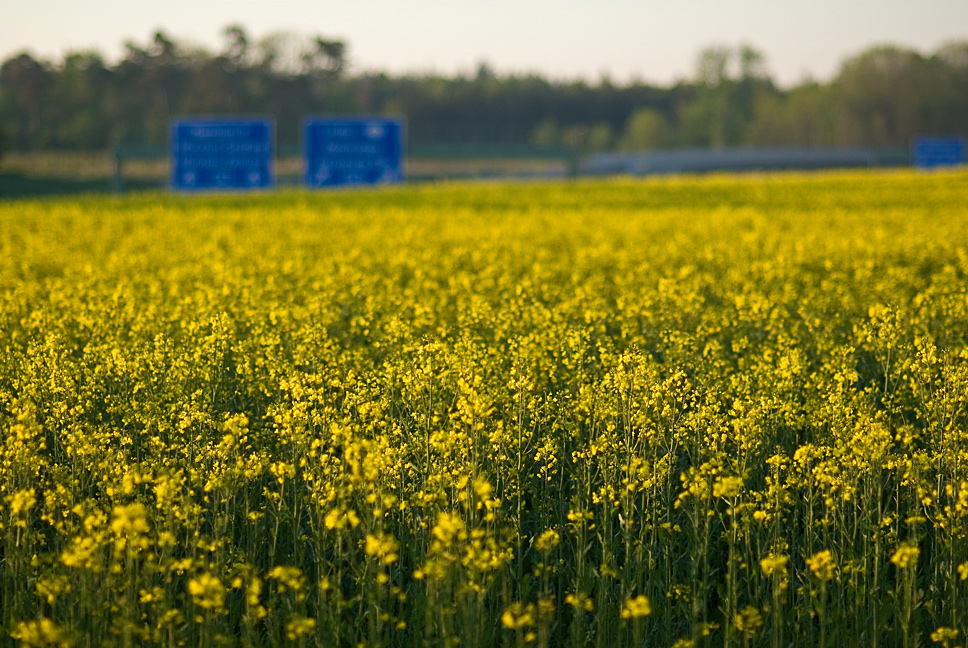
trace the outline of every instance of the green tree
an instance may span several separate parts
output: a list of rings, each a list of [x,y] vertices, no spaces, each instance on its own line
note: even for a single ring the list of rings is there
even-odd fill
[[[607,122],[600,122],[592,125],[589,129],[586,144],[587,150],[591,152],[598,152],[607,150],[611,148],[614,140],[614,133],[612,128]]]
[[[696,78],[700,84],[709,88],[718,88],[730,79],[729,70],[734,54],[733,50],[729,47],[724,45],[712,45],[702,49],[697,56],[696,65]]]
[[[835,82],[838,114],[836,139],[840,145],[908,146],[913,136],[920,132],[931,131],[941,115],[951,110],[943,66],[922,56],[916,51],[890,46],[884,46],[871,49],[845,62]]]
[[[764,55],[748,44],[711,46],[698,53],[693,79],[665,88],[640,83],[617,84],[604,75],[597,83],[550,80],[539,75],[503,74],[486,65],[452,78],[433,74],[393,76],[382,73],[352,74],[344,41],[284,31],[256,39],[236,24],[223,30],[223,44],[216,53],[187,47],[163,32],[154,33],[144,44],[129,42],[122,61],[109,64],[96,52],[76,52],[55,63],[37,60],[23,52],[0,64],[0,124],[10,148],[98,148],[117,142],[162,145],[167,140],[170,118],[186,114],[263,114],[275,117],[280,143],[298,143],[303,116],[324,113],[391,113],[405,118],[410,142],[566,145],[589,151],[615,147],[627,150],[681,146],[907,146],[913,134],[968,134],[968,41],[948,43],[931,55],[894,47],[873,48],[847,61],[832,83],[807,83],[781,90],[771,82]]]
[[[114,107],[113,76],[101,55],[97,51],[73,52],[66,56],[57,73],[52,75],[48,95],[48,133],[45,137],[52,147],[67,149],[73,148],[90,150],[107,148],[109,144],[111,125],[117,115]]]
[[[685,145],[716,148],[743,144],[746,139],[746,130],[752,121],[758,95],[775,93],[775,89],[766,71],[765,57],[751,46],[744,44],[736,48],[719,45],[705,48],[698,54],[696,68],[696,94],[694,99],[683,108],[681,115],[681,137]]]
[[[533,129],[529,138],[530,143],[536,146],[550,148],[559,145],[559,133],[557,120],[552,117],[543,120]]]
[[[249,38],[244,28],[239,25],[230,25],[223,30],[223,35],[226,40],[226,44],[221,56],[232,68],[237,69],[244,67],[246,64],[246,59],[249,52]]]
[[[6,119],[14,135],[13,146],[20,150],[27,150],[33,146],[39,146],[44,144],[40,137],[44,114],[48,105],[47,94],[52,81],[52,72],[49,64],[35,60],[29,53],[24,52],[9,59],[0,66],[0,83],[10,94],[10,111]]]
[[[636,151],[662,148],[670,145],[672,141],[671,126],[663,115],[658,111],[652,108],[640,108],[633,113],[627,121],[622,135],[616,148],[623,151]]]
[[[815,147],[832,146],[834,142],[835,121],[834,100],[830,87],[814,82],[806,82],[785,93],[762,93],[758,95],[754,107],[753,116],[747,130],[746,143],[753,146],[781,147],[786,146]]]
[[[337,40],[328,40],[316,35],[302,54],[303,73],[317,77],[322,76],[330,78],[338,78],[344,71],[346,62],[345,60],[347,48],[344,42]]]
[[[944,77],[941,82],[945,93],[945,107],[939,117],[938,132],[968,136],[968,41],[954,41],[941,46],[932,58],[942,68],[941,73]]]

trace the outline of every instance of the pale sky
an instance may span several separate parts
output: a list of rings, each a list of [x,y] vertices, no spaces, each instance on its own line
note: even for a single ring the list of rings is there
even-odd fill
[[[897,44],[930,53],[949,40],[968,40],[968,0],[475,0],[166,0],[148,3],[134,0],[5,0],[0,20],[0,60],[25,49],[37,56],[58,59],[67,51],[97,48],[111,60],[119,57],[125,39],[145,44],[159,27],[173,37],[217,50],[222,46],[221,30],[233,22],[244,26],[254,40],[280,30],[346,40],[352,71],[472,73],[483,60],[499,73],[540,73],[556,79],[585,79],[594,82],[604,74],[621,83],[634,79],[661,84],[692,76],[698,51],[705,46],[750,44],[765,54],[768,69],[780,84],[790,85],[808,76],[827,81],[845,58],[876,44]]]

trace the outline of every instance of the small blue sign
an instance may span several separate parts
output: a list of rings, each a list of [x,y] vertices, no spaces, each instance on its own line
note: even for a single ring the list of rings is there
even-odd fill
[[[246,190],[267,188],[273,186],[273,123],[267,119],[253,119],[191,118],[173,121],[171,129],[171,179],[173,188],[180,190]]]
[[[369,185],[398,182],[402,180],[403,127],[399,120],[380,118],[315,118],[306,121],[304,135],[305,184],[311,187],[328,187],[365,184]]]
[[[963,165],[966,163],[966,143],[964,138],[956,137],[917,137],[914,143],[914,163],[917,168],[928,168]]]

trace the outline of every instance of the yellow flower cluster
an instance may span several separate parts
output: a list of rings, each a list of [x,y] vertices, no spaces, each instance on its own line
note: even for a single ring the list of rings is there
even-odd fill
[[[638,596],[626,599],[623,604],[621,614],[621,618],[626,619],[632,618],[633,619],[651,615],[652,611],[651,603],[647,597],[643,595]]]
[[[920,554],[918,547],[907,544],[903,544],[895,551],[891,557],[891,562],[901,569],[907,569],[913,567],[917,564],[918,558]]]
[[[837,566],[830,550],[823,550],[818,552],[806,559],[807,565],[814,576],[821,581],[830,581],[835,577]]]
[[[495,646],[920,645],[929,640],[953,647],[968,631],[968,177],[965,170],[927,174],[896,171],[402,187],[370,192],[191,197],[148,194],[119,198],[0,202],[0,641],[25,646]]]

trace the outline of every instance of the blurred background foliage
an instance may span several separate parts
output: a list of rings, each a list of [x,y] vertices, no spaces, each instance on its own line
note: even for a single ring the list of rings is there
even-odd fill
[[[103,150],[125,145],[163,146],[171,117],[187,114],[257,114],[275,117],[280,147],[298,145],[302,118],[312,114],[384,114],[406,118],[410,144],[506,144],[572,148],[581,152],[689,147],[780,146],[908,146],[914,134],[968,134],[968,41],[952,42],[929,54],[890,45],[876,46],[846,60],[834,78],[827,82],[806,79],[791,87],[781,87],[772,79],[764,54],[747,44],[709,46],[698,54],[693,77],[664,88],[641,80],[618,84],[603,75],[597,82],[556,80],[537,75],[500,74],[483,62],[475,73],[450,76],[427,74],[398,75],[354,70],[347,42],[281,31],[255,39],[240,26],[229,26],[223,31],[224,45],[215,52],[184,44],[160,30],[146,43],[127,42],[125,55],[113,63],[96,51],[74,51],[57,61],[40,60],[25,51],[0,64],[0,151]]]

